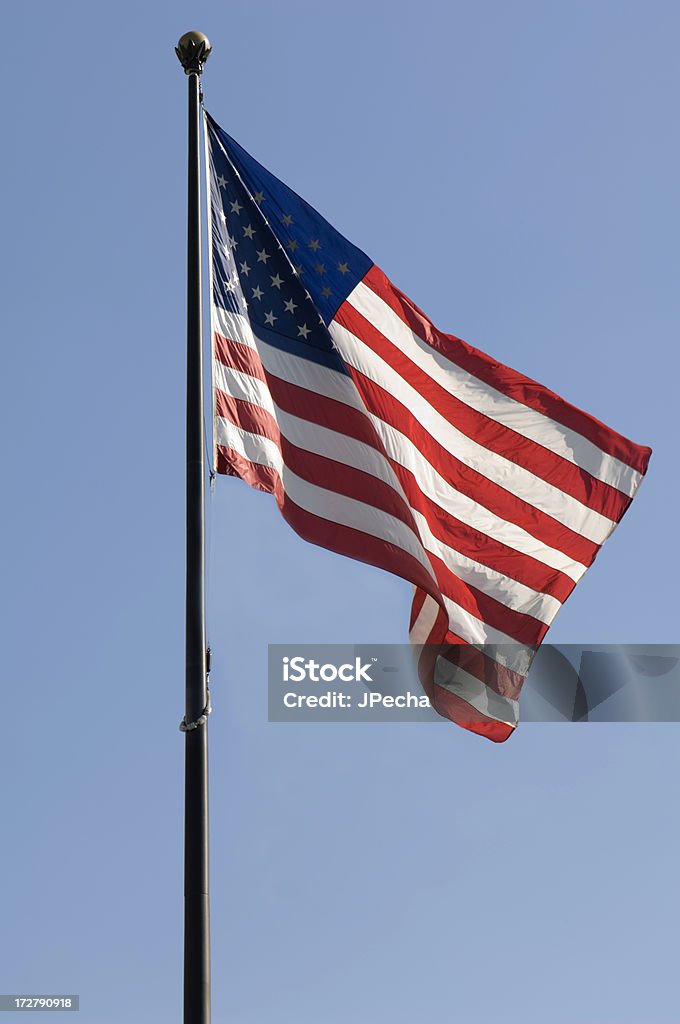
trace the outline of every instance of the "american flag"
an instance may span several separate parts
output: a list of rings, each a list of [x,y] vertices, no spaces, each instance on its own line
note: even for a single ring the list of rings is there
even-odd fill
[[[349,242],[306,202],[263,167],[206,115],[206,144],[210,183],[215,468],[274,496],[285,519],[305,540],[393,572],[415,586],[409,634],[419,653],[419,675],[438,713],[496,741],[505,740],[517,726],[519,692],[536,650],[561,607],[627,509],[643,477],[651,454],[543,387],[455,337],[441,333],[362,251]]]

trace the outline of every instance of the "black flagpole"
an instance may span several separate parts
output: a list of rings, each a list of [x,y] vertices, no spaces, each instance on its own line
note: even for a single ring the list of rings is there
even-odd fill
[[[200,32],[188,32],[180,38],[176,52],[188,78],[188,234],[187,263],[187,421],[186,444],[186,692],[185,717],[181,727],[185,733],[184,1016],[184,1024],[210,1024],[210,941],[208,821],[208,727],[209,699],[207,681],[204,568],[205,549],[204,538],[204,461],[200,193],[200,75],[211,50],[207,37]]]

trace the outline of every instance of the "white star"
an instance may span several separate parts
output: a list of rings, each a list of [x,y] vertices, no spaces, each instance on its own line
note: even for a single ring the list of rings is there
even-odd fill
[[[293,224],[293,218],[289,215],[287,214],[282,216],[281,220],[284,225],[289,226]]]
[[[269,311],[265,316],[265,323],[266,323],[272,326],[274,325],[274,321],[278,319],[273,313],[273,311]]]
[[[257,285],[252,291],[253,298],[260,300],[263,294],[262,290]]]
[[[240,270],[243,275],[248,276],[251,268],[245,260],[244,262],[240,264]]]
[[[238,215],[243,208],[241,204],[236,200],[230,204],[232,212]]]
[[[298,242],[294,239],[289,242],[288,242],[286,247],[292,252],[293,252],[298,249]]]
[[[265,196],[264,196],[263,192],[259,191],[255,193],[253,197],[256,203],[260,204],[261,203],[265,200]]]
[[[321,263],[319,263],[315,265],[315,271],[319,274],[325,274],[325,265]]]
[[[271,277],[272,286],[280,290],[283,279],[277,274]]]
[[[258,262],[262,262],[266,264],[270,256],[264,249],[257,251],[258,258]]]
[[[343,274],[345,274],[349,272],[348,264],[346,262],[344,263],[339,263],[338,266],[338,270]]]
[[[233,292],[234,290],[234,283],[231,279],[231,277],[225,281],[225,287],[228,292]]]
[[[324,287],[322,290],[322,295],[327,298],[330,297],[331,293],[331,289],[328,287]]]
[[[292,314],[297,307],[292,298],[284,303],[284,306],[287,311]]]
[[[223,177],[225,176],[220,175],[217,180],[219,188],[225,188],[227,184],[227,179]]]
[[[316,239],[312,239],[308,244],[309,248],[316,252],[321,248],[319,241]]]
[[[247,225],[244,229],[244,236],[249,238],[249,240],[253,238],[255,233],[251,226],[252,225]]]
[[[298,328],[298,336],[302,336],[306,341],[307,335],[311,332],[306,323],[299,327]]]

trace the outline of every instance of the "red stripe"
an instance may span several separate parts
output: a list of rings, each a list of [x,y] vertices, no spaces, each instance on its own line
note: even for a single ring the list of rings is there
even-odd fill
[[[630,503],[628,496],[543,446],[467,405],[452,395],[405,355],[400,349],[349,303],[345,301],[333,318],[363,342],[389,365],[453,426],[485,448],[532,472],[543,480],[612,520],[618,521]]]
[[[353,407],[345,403],[311,391],[304,387],[287,382],[267,371],[267,382],[276,405],[284,411],[369,445],[384,455],[383,446],[371,421],[363,409]]]
[[[504,742],[516,731],[514,726],[489,718],[478,711],[465,701],[447,689],[435,683],[421,680],[423,686],[434,709],[442,716],[470,731],[498,743]]]
[[[281,435],[277,421],[271,413],[258,405],[241,400],[216,388],[215,395],[215,410],[216,416],[238,426],[248,432],[267,438],[281,448]]]
[[[254,377],[262,381],[266,381],[264,368],[258,353],[252,347],[225,337],[217,332],[214,333],[215,355],[216,362],[220,363],[229,368]]]
[[[217,448],[216,473],[238,477],[252,487],[267,493],[274,494],[282,487],[278,472],[273,468],[252,463],[235,450],[218,444]]]
[[[456,364],[507,396],[545,415],[582,435],[602,450],[644,474],[651,454],[651,449],[634,443],[598,420],[567,402],[553,392],[521,374],[495,361],[484,353],[454,336],[441,333],[414,303],[393,285],[380,269],[374,265],[362,279],[421,339]]]
[[[412,604],[409,625],[409,633],[413,630],[414,625],[420,614],[427,595],[423,590],[417,588]]]

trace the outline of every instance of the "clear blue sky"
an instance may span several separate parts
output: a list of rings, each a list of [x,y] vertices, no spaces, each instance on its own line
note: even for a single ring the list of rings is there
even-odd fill
[[[172,46],[191,27],[207,32],[215,48],[203,79],[208,108],[227,130],[365,251],[439,324],[553,388],[655,453],[647,479],[627,516],[550,630],[553,642],[677,642],[678,136],[680,10],[673,2],[459,2],[227,3],[40,3],[5,12],[3,131],[3,647],[1,786],[0,991],[80,992],[82,1024],[181,1020],[183,711],[185,130],[186,86]],[[270,498],[221,479],[212,507],[210,637],[214,652],[211,758],[214,1012],[215,1022],[465,1024],[669,1024],[677,1020],[679,734],[677,725],[525,726],[502,748],[447,725],[273,725],[266,722],[267,642],[402,642],[406,635],[410,589],[403,581],[306,545],[287,529]]]

